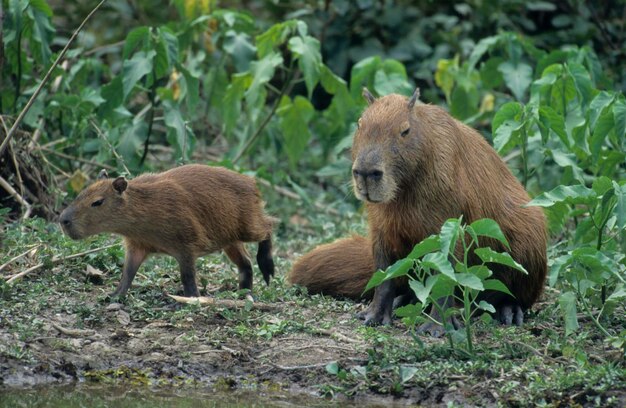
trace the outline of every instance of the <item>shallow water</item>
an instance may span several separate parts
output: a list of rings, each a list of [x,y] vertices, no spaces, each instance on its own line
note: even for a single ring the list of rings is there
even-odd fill
[[[249,391],[243,392],[212,392],[207,390],[190,388],[183,388],[179,390],[165,389],[154,389],[146,387],[126,387],[103,385],[78,385],[74,386],[56,386],[38,387],[23,389],[0,389],[0,408],[36,407],[83,408],[128,407],[132,408],[187,407],[210,407],[231,408],[248,407],[253,408],[286,407],[321,407],[346,406],[345,402],[341,404],[306,395],[298,395],[280,394],[272,395]]]

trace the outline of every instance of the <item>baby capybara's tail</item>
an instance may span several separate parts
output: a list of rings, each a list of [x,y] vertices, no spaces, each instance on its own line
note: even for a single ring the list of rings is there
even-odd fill
[[[355,235],[348,238],[343,238],[328,244],[321,245],[301,257],[296,261],[288,275],[287,279],[289,283],[299,285],[307,288],[309,294],[315,294],[319,293],[339,298],[348,298],[356,300],[373,296],[373,291],[363,292],[375,269],[371,242],[365,237]]]
[[[270,278],[274,276],[274,271],[275,267],[272,255],[272,246],[271,235],[266,239],[259,242],[257,255],[256,257],[259,268],[263,275],[265,281],[269,286]]]

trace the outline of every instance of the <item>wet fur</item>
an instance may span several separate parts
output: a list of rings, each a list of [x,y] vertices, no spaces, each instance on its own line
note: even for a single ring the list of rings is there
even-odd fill
[[[114,295],[122,295],[126,293],[138,268],[148,255],[154,253],[165,253],[177,259],[181,268],[181,278],[186,296],[199,296],[195,275],[195,260],[200,256],[222,249],[237,266],[240,274],[239,283],[241,289],[252,289],[252,267],[243,242],[259,242],[257,261],[267,284],[275,272],[271,251],[271,230],[275,220],[264,213],[264,205],[254,179],[224,168],[199,165],[185,165],[159,174],[145,174],[127,182],[126,188],[121,191],[116,190],[116,184],[123,184],[124,178],[98,180],[81,192],[74,202],[61,214],[60,219],[64,231],[73,239],[80,239],[99,233],[109,232],[125,236],[126,258],[122,279]],[[103,199],[102,205],[92,207],[93,202]]]

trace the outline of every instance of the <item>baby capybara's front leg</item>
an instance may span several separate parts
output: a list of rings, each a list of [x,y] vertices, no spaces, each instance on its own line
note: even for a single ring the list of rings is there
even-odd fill
[[[253,273],[252,266],[249,255],[242,242],[238,242],[223,249],[226,254],[237,267],[239,274],[239,289],[245,289],[252,290],[253,282]]]
[[[148,254],[146,250],[135,246],[131,243],[127,243],[126,250],[125,261],[121,279],[115,291],[110,296],[111,298],[124,296],[130,287],[138,269],[146,258]]]
[[[184,296],[189,297],[198,297],[199,293],[196,282],[195,271],[195,259],[192,255],[186,254],[177,257],[180,267],[181,279],[183,287]]]

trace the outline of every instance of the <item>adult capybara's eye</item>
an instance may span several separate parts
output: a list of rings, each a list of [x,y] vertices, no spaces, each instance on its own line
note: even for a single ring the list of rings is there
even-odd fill
[[[93,207],[97,207],[102,205],[104,201],[104,197],[103,199],[95,200],[97,201],[92,202],[91,206]]]

